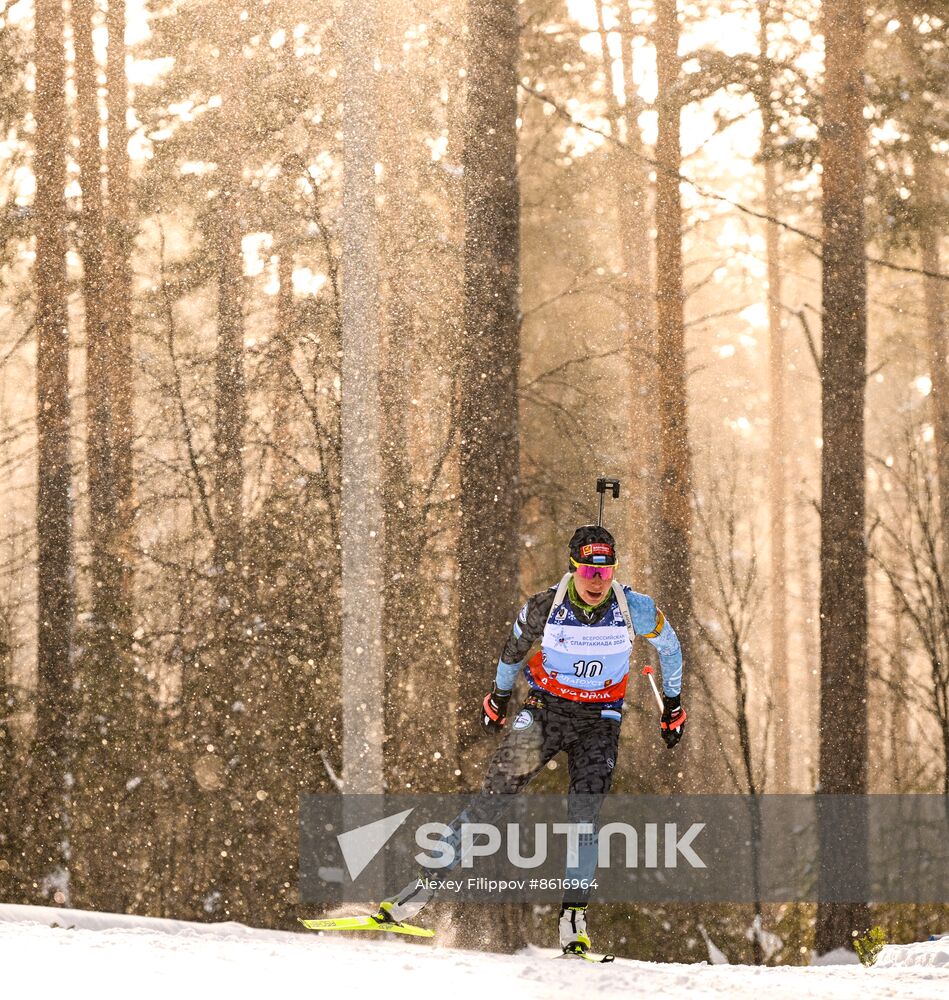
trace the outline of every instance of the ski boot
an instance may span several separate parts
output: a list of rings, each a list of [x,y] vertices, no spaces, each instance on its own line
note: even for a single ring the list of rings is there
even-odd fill
[[[399,892],[380,904],[379,910],[373,919],[378,923],[401,923],[406,920],[414,918],[431,900],[435,894],[435,889],[431,887],[429,877],[421,873]]]
[[[564,954],[585,955],[591,949],[591,942],[587,932],[585,918],[586,905],[581,905],[563,906],[560,912],[559,923],[560,944]]]

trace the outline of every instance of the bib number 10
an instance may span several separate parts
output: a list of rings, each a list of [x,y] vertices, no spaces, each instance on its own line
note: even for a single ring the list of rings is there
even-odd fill
[[[601,661],[595,660],[588,661],[580,660],[573,664],[575,675],[579,678],[593,678],[598,676],[602,673],[603,665]]]

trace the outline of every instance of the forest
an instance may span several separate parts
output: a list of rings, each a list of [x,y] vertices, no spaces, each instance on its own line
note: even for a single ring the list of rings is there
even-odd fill
[[[662,747],[653,695],[634,669],[613,790],[631,793],[949,793],[949,377],[946,323],[949,118],[949,4],[944,0],[200,0],[0,0],[0,900],[291,929],[308,911],[297,892],[299,796],[308,793],[473,790],[496,741],[480,732],[477,714],[518,607],[566,573],[569,535],[597,517],[597,476],[622,480],[604,518],[618,542],[620,580],[655,599],[682,642],[688,731],[673,753]],[[595,919],[619,955],[671,961],[702,961],[710,938],[733,961],[801,964],[877,923],[896,941],[946,929],[947,905],[826,903],[603,906]],[[466,945],[507,950],[554,934],[540,907],[470,908]],[[559,790],[564,768],[551,767],[531,787]],[[656,662],[651,647],[637,642],[633,664]]]

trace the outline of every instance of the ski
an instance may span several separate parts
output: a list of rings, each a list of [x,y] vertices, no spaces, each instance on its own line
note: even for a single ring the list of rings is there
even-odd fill
[[[605,954],[601,955],[594,953],[583,951],[566,951],[562,954],[554,957],[561,959],[579,959],[590,962],[600,964],[611,963],[615,961],[615,956],[611,954]]]
[[[435,932],[429,929],[409,924],[380,920],[373,916],[353,916],[331,919],[299,919],[300,923],[307,929],[315,931],[380,931],[420,937],[433,937]]]

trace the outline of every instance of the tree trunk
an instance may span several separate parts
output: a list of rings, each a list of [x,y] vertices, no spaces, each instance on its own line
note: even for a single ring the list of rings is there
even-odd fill
[[[110,334],[110,382],[112,482],[115,493],[116,518],[112,533],[112,560],[119,577],[119,592],[113,614],[116,643],[128,658],[131,653],[134,601],[133,591],[135,560],[135,506],[133,461],[134,421],[134,378],[132,360],[132,322],[133,282],[131,260],[134,232],[131,210],[127,116],[129,102],[125,42],[126,0],[109,0],[106,17],[108,38],[106,107],[108,124],[108,138],[106,154],[106,256],[108,279],[108,318]]]
[[[910,792],[905,759],[906,749],[912,743],[908,732],[910,717],[907,707],[910,698],[906,682],[908,662],[905,655],[904,612],[899,593],[895,587],[891,587],[890,612],[893,624],[891,635],[888,641],[891,653],[887,670],[888,678],[885,706],[889,755],[887,770],[889,778],[887,791],[896,794]]]
[[[253,730],[264,725],[256,721],[259,685],[250,687],[250,644],[245,642],[248,593],[244,560],[243,448],[246,413],[244,362],[244,286],[242,244],[243,86],[242,26],[235,11],[220,27],[220,144],[216,152],[219,186],[211,211],[208,250],[215,262],[217,335],[214,360],[213,561],[214,602],[205,662],[188,674],[189,725],[195,734],[195,751],[202,763],[194,770],[199,787],[199,815],[204,825],[194,824],[195,840],[204,842],[196,853],[206,862],[194,882],[201,893],[218,897],[221,910],[234,920],[249,914],[248,884],[252,874],[252,849],[248,841],[250,813],[230,805],[246,801],[254,743]],[[210,782],[199,776],[204,765],[216,767]]]
[[[230,148],[218,164],[221,180],[215,224],[218,291],[217,317],[218,323],[215,365],[216,418],[215,429],[215,562],[218,573],[220,595],[228,609],[226,613],[229,619],[239,610],[243,552],[243,493],[244,467],[242,453],[246,407],[243,350],[244,345],[242,232],[240,215],[241,165],[239,151]],[[224,98],[229,106],[238,97],[235,93]],[[225,111],[225,119],[233,121],[236,113]]]
[[[861,795],[867,791],[867,631],[864,409],[866,369],[866,278],[864,206],[866,151],[864,60],[864,5],[858,0],[825,0],[823,10],[826,62],[821,142],[823,243],[822,460],[820,636],[821,696],[819,790],[822,795]],[[852,830],[820,823],[821,871],[815,944],[819,954],[851,944],[851,931],[864,929],[867,917],[865,905],[827,901],[830,871],[843,868],[853,872],[867,871],[865,818],[855,814]]]
[[[83,267],[84,328],[86,345],[87,439],[86,452],[88,465],[92,570],[93,643],[99,654],[108,657],[110,642],[99,641],[112,633],[112,612],[117,602],[118,573],[113,565],[110,538],[116,519],[116,494],[112,473],[110,332],[105,291],[107,285],[102,187],[101,123],[98,104],[98,73],[93,46],[93,20],[96,10],[95,0],[73,0],[72,20],[75,43],[75,67],[79,142],[78,157],[82,195],[79,248]],[[106,668],[103,676],[110,680],[116,671]]]
[[[377,55],[375,29],[378,13],[374,0],[355,0],[345,5],[342,29],[344,59],[343,80],[343,112],[344,130],[341,281],[342,285],[342,487],[341,512],[343,643],[342,682],[343,727],[343,776],[346,792],[381,792],[383,787],[384,693],[384,653],[382,610],[384,542],[378,360],[380,341],[378,220],[375,203],[377,148],[377,90],[373,62]]]
[[[659,97],[656,194],[658,400],[660,425],[661,495],[659,545],[659,591],[662,607],[679,635],[686,665],[690,663],[693,608],[690,546],[692,475],[688,426],[681,229],[681,205],[679,185],[681,97],[680,93],[679,26],[676,0],[657,0],[655,34]]]
[[[67,220],[65,200],[67,135],[65,97],[64,13],[61,0],[36,0],[36,24],[34,117],[36,122],[34,165],[36,184],[33,212],[36,255],[33,270],[37,340],[37,560],[38,682],[34,760],[38,782],[39,822],[37,880],[58,869],[65,874],[68,864],[68,821],[67,784],[73,752],[73,626],[75,614],[73,543],[73,515],[70,443],[69,350],[67,299]],[[68,878],[62,884],[63,902],[68,901]]]
[[[466,660],[459,665],[458,731],[461,748],[471,746],[477,734],[476,713],[516,608],[518,593],[519,442],[518,435],[519,307],[519,189],[517,167],[517,77],[519,32],[516,0],[468,0],[468,20],[464,173],[465,235],[464,246],[464,309],[465,329],[460,370],[460,500],[458,649]]]
[[[385,83],[381,96],[389,129],[385,135],[385,147],[382,153],[386,186],[383,222],[386,250],[383,263],[385,280],[384,363],[381,373],[383,504],[385,523],[385,693],[386,771],[388,784],[401,790],[408,784],[416,788],[416,765],[419,761],[419,733],[410,731],[418,717],[409,703],[410,672],[417,661],[413,641],[419,627],[419,608],[409,585],[412,569],[424,550],[417,535],[418,498],[414,492],[408,448],[407,418],[413,347],[413,318],[409,281],[411,249],[418,209],[411,196],[414,177],[406,146],[397,136],[409,134],[413,124],[410,110],[420,95],[412,93],[410,78],[404,66],[403,42],[411,13],[398,9],[387,12],[383,56]]]
[[[436,697],[436,682],[429,665],[437,646],[439,627],[432,600],[420,605],[412,581],[414,572],[433,572],[432,554],[425,542],[425,499],[415,481],[412,452],[418,453],[410,437],[411,399],[415,392],[417,339],[427,320],[418,312],[422,299],[414,276],[419,265],[415,250],[425,239],[421,222],[427,213],[417,194],[423,186],[417,161],[401,138],[421,126],[413,109],[426,106],[420,87],[413,81],[402,45],[416,12],[397,7],[386,14],[382,62],[386,80],[381,97],[385,121],[383,159],[385,186],[383,275],[385,279],[384,360],[380,379],[383,432],[382,460],[384,479],[385,552],[384,625],[386,652],[385,711],[385,761],[387,786],[403,790],[445,790],[449,759],[442,737],[431,734],[428,715],[418,712],[417,700],[422,689]]]
[[[630,570],[637,589],[649,592],[653,576],[652,529],[659,497],[653,450],[648,443],[656,440],[658,432],[653,388],[656,375],[653,341],[654,335],[649,224],[646,201],[648,181],[638,120],[641,104],[634,80],[633,65],[632,23],[627,2],[620,3],[621,62],[625,99],[621,107],[613,85],[613,64],[603,2],[598,0],[597,13],[611,133],[617,144],[610,146],[610,160],[616,181],[615,200],[622,272],[622,288],[629,372],[628,451],[630,465],[627,489],[630,514],[625,548]]]
[[[936,460],[943,573],[949,572],[949,369],[947,365],[947,339],[945,327],[945,283],[935,278],[924,277],[924,298],[927,338],[932,387],[930,395],[930,410],[934,431],[933,441]],[[921,137],[917,146],[918,154],[915,158],[916,179],[915,184],[920,204],[934,206],[937,186],[934,176],[933,154],[927,139]],[[941,274],[940,228],[932,223],[932,215],[923,211],[920,235],[920,262],[923,270]]]
[[[460,451],[459,624],[458,628],[459,670],[457,731],[461,750],[469,748],[477,737],[477,708],[490,679],[519,597],[519,441],[518,430],[520,201],[517,162],[517,80],[519,41],[518,6],[516,0],[467,0],[467,75],[464,150],[464,337],[461,354],[460,405],[461,444]],[[515,948],[526,941],[528,915],[523,905],[502,906],[490,936]],[[470,783],[475,777],[468,768],[464,776]],[[480,762],[480,755],[471,755],[468,762]]]
[[[947,364],[947,341],[945,327],[945,301],[944,282],[924,276],[924,308],[932,390],[929,399],[938,487],[939,513],[943,571],[949,568],[949,368]],[[932,147],[930,134],[915,105],[908,108],[913,117],[909,124],[909,147],[913,164],[912,190],[919,230],[920,264],[925,271],[940,273],[940,244],[942,229],[938,223],[939,188],[941,176]],[[927,65],[921,47],[921,38],[913,22],[914,6],[907,0],[902,1],[899,33],[912,92],[917,94],[926,89]]]
[[[769,501],[771,554],[769,587],[771,600],[770,643],[771,659],[770,670],[775,708],[774,744],[775,784],[773,791],[789,792],[792,734],[787,651],[788,635],[787,587],[788,566],[786,551],[787,534],[785,392],[785,365],[784,326],[781,307],[780,230],[776,223],[768,221],[766,225],[770,398],[769,457]],[[762,122],[762,148],[765,213],[771,220],[778,217],[777,159],[773,145],[774,115],[771,100],[773,76],[768,50],[768,37],[772,0],[758,0],[760,87],[758,101]]]
[[[74,879],[78,904],[123,913],[129,902],[129,887],[126,880],[134,834],[125,817],[126,782],[135,775],[137,762],[126,737],[137,706],[131,703],[134,686],[126,661],[130,632],[121,549],[118,545],[120,489],[115,477],[113,344],[110,310],[106,231],[103,204],[98,68],[93,45],[96,6],[92,0],[76,0],[71,8],[74,35],[80,179],[82,194],[79,249],[82,261],[86,351],[87,456],[91,561],[91,619],[84,655],[77,664],[84,700],[82,719],[97,721],[90,738],[77,747],[75,807],[76,818]]]
[[[796,554],[794,565],[800,596],[799,603],[800,650],[804,666],[802,682],[804,717],[802,727],[801,752],[796,756],[803,782],[817,782],[817,773],[820,688],[818,626],[818,586],[815,576],[815,554],[812,549],[815,527],[811,524],[812,500],[801,492],[794,497],[793,513],[794,550]],[[804,483],[807,472],[801,459],[804,442],[798,438],[793,474],[798,482]]]
[[[293,360],[295,329],[295,301],[293,283],[294,257],[291,233],[285,229],[275,249],[278,255],[277,268],[278,289],[276,297],[276,328],[272,348],[273,379],[272,384],[273,398],[272,454],[270,466],[270,496],[274,503],[274,510],[282,520],[285,516],[292,481],[295,477],[290,459],[296,448],[296,437],[292,412],[285,402],[294,396]]]

